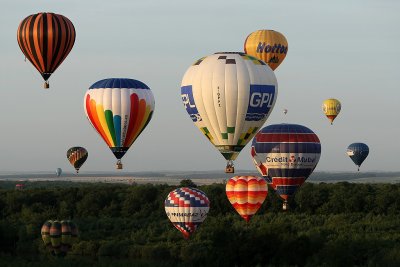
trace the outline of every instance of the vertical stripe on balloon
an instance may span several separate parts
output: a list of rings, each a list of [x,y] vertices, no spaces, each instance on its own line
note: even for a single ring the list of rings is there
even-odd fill
[[[137,95],[137,94],[132,93],[130,97],[131,102],[130,119],[128,128],[124,145],[124,147],[129,147],[130,141],[134,133],[134,128],[137,123],[138,119],[139,109],[139,99]]]
[[[101,125],[98,118],[96,108],[96,104],[95,100],[91,99],[89,93],[86,97],[86,111],[90,121],[93,126],[105,141],[109,147],[110,146],[112,145],[108,142],[108,140],[104,131],[101,127]]]

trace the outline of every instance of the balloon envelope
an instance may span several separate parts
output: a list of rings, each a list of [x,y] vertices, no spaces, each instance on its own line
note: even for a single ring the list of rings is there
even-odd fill
[[[258,30],[248,35],[245,41],[244,45],[244,49],[245,53],[255,57],[265,62],[274,70],[280,65],[286,56],[288,51],[288,44],[286,39],[283,34],[273,30]]]
[[[65,256],[71,248],[73,243],[76,242],[78,235],[78,230],[76,224],[69,220],[58,221],[56,220],[47,220],[43,225],[41,229],[41,233],[42,239],[45,245],[52,254],[58,256]]]
[[[281,197],[286,200],[299,188],[314,170],[319,160],[321,152],[321,145],[318,136],[311,130],[305,126],[294,124],[274,124],[263,128],[254,138],[252,143],[251,154],[256,167],[258,170],[267,180]]]
[[[40,73],[46,82],[52,74],[60,65],[71,51],[75,41],[76,36],[75,29],[72,23],[69,19],[62,15],[51,13],[38,13],[26,17],[20,24],[17,31],[17,38],[20,48],[26,57]]]
[[[62,172],[62,169],[61,168],[57,168],[56,170],[56,174],[58,178],[61,174]]]
[[[84,163],[87,160],[88,154],[87,150],[85,148],[77,146],[78,147],[71,147],[67,152],[67,158],[76,171],[76,173],[78,173],[80,168]]]
[[[369,153],[369,148],[366,144],[362,143],[353,143],[349,145],[347,149],[347,154],[358,167],[358,171],[361,165],[367,157]]]
[[[137,80],[122,78],[112,78],[98,81],[92,85],[86,93],[84,99],[84,105],[86,116],[94,128],[109,147],[114,155],[118,159],[117,167],[122,169],[121,159],[145,128],[150,121],[154,112],[155,104],[153,95],[149,87],[145,84]]]
[[[201,224],[206,218],[209,210],[209,206],[210,202],[205,193],[198,189],[194,188],[182,187],[184,188],[179,188],[170,192],[167,197],[165,201],[165,210],[168,217],[175,227],[182,233],[185,238],[189,238],[194,232]]]
[[[236,176],[231,178],[230,178],[226,185],[226,194],[229,201],[243,219],[245,219],[247,223],[251,218],[258,210],[261,206],[265,199],[268,193],[268,187],[266,181],[262,178],[254,176]]]
[[[267,119],[274,107],[277,95],[277,81],[273,72],[264,62],[243,53],[229,52],[221,52],[202,58],[194,63],[186,72],[183,78],[181,88],[181,95],[184,106],[193,122],[208,139],[228,161],[235,160],[240,152],[257,132]]]
[[[339,100],[331,98],[324,101],[322,105],[322,109],[327,118],[330,120],[331,124],[332,124],[334,120],[340,112],[341,110],[341,104]]]

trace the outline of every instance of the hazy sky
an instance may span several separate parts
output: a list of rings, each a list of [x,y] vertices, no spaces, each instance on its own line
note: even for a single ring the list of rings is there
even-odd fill
[[[275,72],[279,87],[276,105],[266,124],[287,122],[305,125],[318,135],[322,144],[322,155],[316,171],[342,171],[357,170],[346,154],[347,145],[354,142],[366,142],[370,148],[370,154],[362,166],[362,171],[375,170],[399,171],[398,157],[400,130],[399,124],[400,78],[400,1],[379,0],[295,1],[223,0],[135,1],[130,0],[102,1],[97,0],[43,1],[36,0],[12,1],[0,0],[3,12],[0,18],[1,47],[0,52],[0,88],[1,139],[0,171],[53,171],[58,166],[67,171],[73,170],[66,158],[66,150],[72,146],[84,146],[90,153],[82,171],[113,171],[116,160],[107,146],[87,120],[83,108],[83,97],[90,85],[103,78],[124,77],[137,79],[145,83],[152,89],[156,102],[155,113],[149,125],[123,158],[124,171],[197,170],[224,170],[225,160],[193,124],[182,104],[180,93],[181,80],[186,70],[195,60],[218,51],[242,51],[245,37],[257,29],[273,29],[285,34],[289,44],[288,56]],[[73,22],[77,33],[75,45],[68,57],[51,77],[49,90],[42,89],[43,82],[39,74],[29,62],[25,62],[16,39],[17,28],[22,18],[38,12],[52,12],[65,15]],[[332,127],[321,111],[322,100],[331,97],[339,99],[342,104],[342,110]],[[248,144],[236,161],[236,169],[253,169]],[[284,117],[283,108],[288,108],[288,114]]]

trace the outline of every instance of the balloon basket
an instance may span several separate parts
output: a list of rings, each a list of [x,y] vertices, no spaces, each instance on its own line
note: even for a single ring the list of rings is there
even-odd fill
[[[44,84],[44,89],[49,89],[49,83],[47,80]]]
[[[282,209],[283,211],[287,211],[289,209],[289,205],[286,199],[283,203]]]
[[[234,167],[230,166],[227,166],[225,170],[225,173],[234,173]]]
[[[118,161],[116,164],[116,169],[121,170],[119,169],[123,169],[123,165],[122,162]]]

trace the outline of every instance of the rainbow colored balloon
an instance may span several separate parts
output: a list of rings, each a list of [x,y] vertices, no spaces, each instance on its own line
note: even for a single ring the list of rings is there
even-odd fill
[[[184,188],[179,188],[170,192],[167,197],[165,201],[165,210],[168,217],[173,224],[183,235],[187,239],[201,224],[206,218],[209,210],[209,206],[210,202],[205,193],[198,189],[193,188],[183,187]]]
[[[84,106],[87,118],[95,129],[110,148],[117,159],[117,169],[122,169],[122,164],[121,159],[138,137],[150,121],[152,117],[155,105],[154,97],[149,87],[144,83],[134,79],[118,78],[111,78],[98,81],[92,85],[86,93],[84,99]]]
[[[266,199],[268,192],[268,187],[266,181],[262,178],[254,176],[237,176],[230,178],[226,185],[226,194],[229,201],[243,219],[245,219],[247,223],[251,218],[258,210]]]

